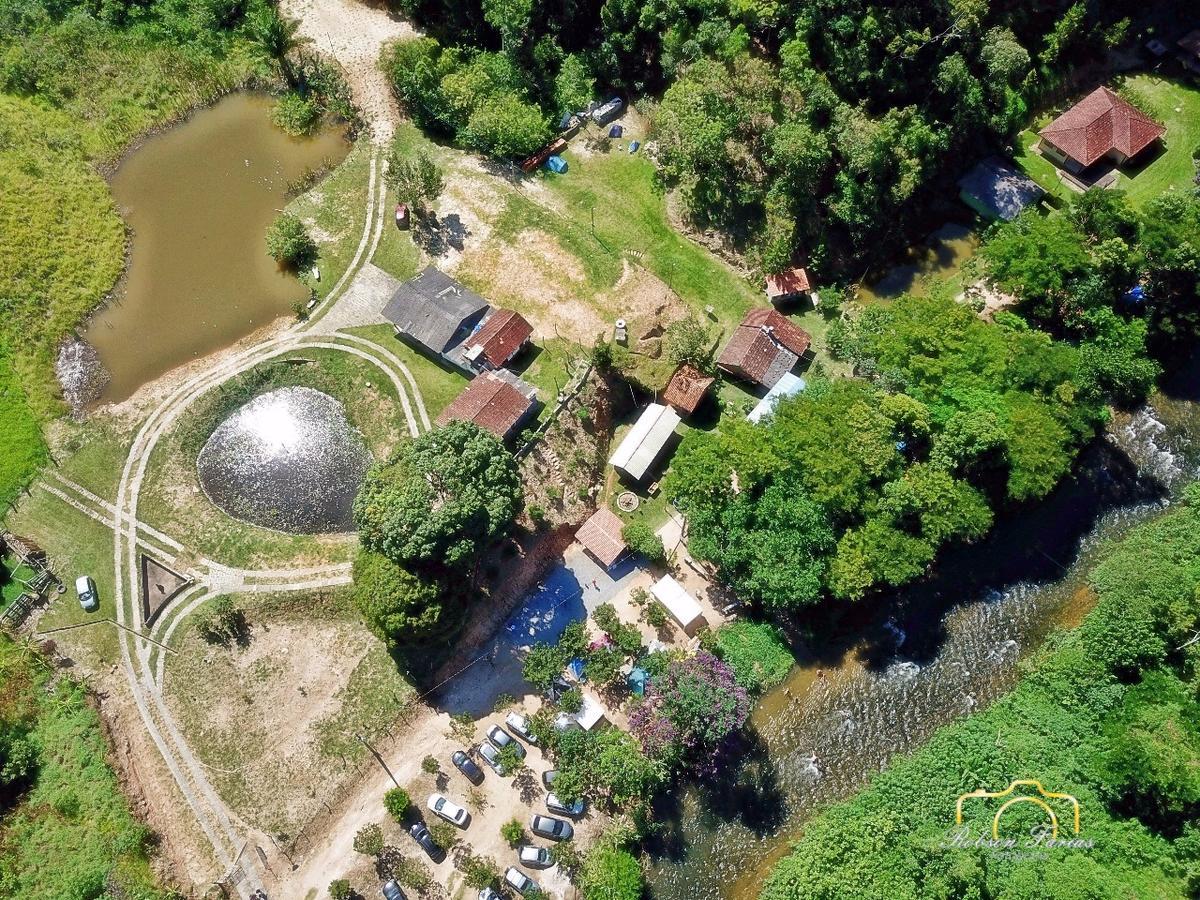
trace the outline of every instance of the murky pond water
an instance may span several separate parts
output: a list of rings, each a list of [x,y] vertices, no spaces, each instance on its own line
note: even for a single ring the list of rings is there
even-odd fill
[[[853,635],[856,643],[813,647],[786,684],[762,699],[752,718],[752,743],[744,765],[724,782],[686,791],[663,809],[670,828],[657,848],[652,880],[654,900],[751,900],[758,896],[763,880],[813,814],[860,788],[896,754],[916,750],[941,726],[988,704],[1012,688],[1019,676],[1018,663],[1056,627],[1076,625],[1094,601],[1085,579],[1102,544],[1161,511],[1174,490],[1200,475],[1199,367],[1194,363],[1178,383],[1137,412],[1117,415],[1105,437],[1086,451],[1076,474],[1036,508],[1001,521],[985,543],[945,555],[931,580],[899,592],[876,610],[852,608],[836,632]]]
[[[925,243],[910,249],[904,262],[889,269],[878,279],[859,287],[858,294],[860,301],[868,302],[894,299],[905,293],[922,294],[927,283],[953,278],[979,247],[979,238],[973,231],[962,225],[948,223],[931,234]]]
[[[197,466],[201,485],[211,500],[235,518],[278,530],[297,533],[321,533],[353,530],[352,507],[354,497],[372,458],[360,433],[348,422],[342,403],[323,393],[307,387],[288,387],[262,394],[240,408],[215,429],[198,456]]]
[[[100,400],[121,401],[142,385],[177,366],[228,345],[288,311],[293,302],[306,296],[306,288],[265,254],[264,231],[286,202],[286,185],[326,161],[339,162],[350,149],[340,129],[327,129],[312,138],[293,139],[270,122],[271,99],[258,94],[238,93],[225,98],[173,128],[152,137],[129,155],[112,179],[111,190],[132,232],[129,266],[115,301],[92,319],[84,338],[95,347],[111,378]]]

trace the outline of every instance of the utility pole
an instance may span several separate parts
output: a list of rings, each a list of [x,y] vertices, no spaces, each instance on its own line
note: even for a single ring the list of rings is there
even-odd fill
[[[369,750],[383,769],[388,775],[398,789],[400,785],[382,757],[374,747],[359,733],[355,733],[355,738]]]

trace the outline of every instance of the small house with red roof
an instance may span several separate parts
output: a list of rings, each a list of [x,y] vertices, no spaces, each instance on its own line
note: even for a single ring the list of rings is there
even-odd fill
[[[1135,158],[1165,135],[1165,128],[1105,87],[1098,87],[1040,131],[1040,150],[1045,156],[1070,173],[1077,174],[1104,159],[1120,166]]]
[[[496,309],[484,319],[478,329],[463,342],[463,357],[473,368],[492,369],[504,367],[528,345],[533,331],[532,326],[524,317],[512,310]]]
[[[706,375],[694,366],[685,362],[677,368],[662,393],[662,401],[672,407],[683,416],[694,414],[716,379]]]
[[[718,358],[718,366],[734,376],[771,388],[787,373],[791,371],[808,350],[811,342],[810,335],[775,309],[755,308],[747,313]]]
[[[779,303],[798,299],[812,290],[809,275],[804,267],[795,267],[778,273],[771,274],[766,277],[765,289],[768,299],[773,303]]]
[[[537,407],[537,390],[506,370],[478,374],[436,419],[438,425],[444,425],[451,421],[470,421],[504,441],[512,438]]]

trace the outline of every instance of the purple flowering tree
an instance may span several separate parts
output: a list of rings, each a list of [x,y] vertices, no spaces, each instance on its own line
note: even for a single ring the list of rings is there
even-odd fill
[[[686,760],[703,766],[717,762],[729,739],[747,721],[750,705],[746,691],[737,683],[729,666],[711,654],[702,651],[689,658],[672,664],[665,673],[652,679],[643,702],[630,713],[630,725],[648,757],[673,763]]]

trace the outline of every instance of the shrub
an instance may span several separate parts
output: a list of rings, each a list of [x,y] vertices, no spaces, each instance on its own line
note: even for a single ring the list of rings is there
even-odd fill
[[[480,890],[489,887],[494,887],[498,884],[500,876],[497,863],[489,857],[476,856],[465,852],[458,861],[458,868],[463,872],[466,885],[470,888]]]
[[[539,641],[532,646],[523,663],[523,677],[538,690],[543,692],[550,688],[554,680],[563,670],[568,660],[566,654],[560,646],[552,645]]]
[[[643,523],[637,522],[626,525],[622,531],[622,537],[631,550],[643,556],[653,564],[663,564],[666,560],[666,552],[661,538],[648,526]]]
[[[349,881],[345,879],[334,879],[329,886],[329,893],[332,900],[350,900],[353,896],[353,891]]]
[[[782,682],[794,664],[795,660],[781,631],[772,624],[740,621],[719,627],[712,643],[716,654],[730,666],[738,683],[751,692],[761,692]]]
[[[275,125],[293,136],[304,136],[312,132],[321,119],[321,110],[311,97],[305,97],[296,92],[287,92],[278,98],[272,110],[272,120]]]
[[[510,693],[502,692],[495,699],[493,707],[493,712],[501,712],[517,704],[517,698]]]
[[[440,770],[440,764],[436,757],[428,755],[423,758],[421,765],[422,770],[428,774],[437,774]]]
[[[620,670],[625,661],[623,654],[610,648],[601,648],[589,654],[586,666],[586,674],[592,682],[600,686],[606,686],[616,681],[620,675]]]
[[[656,629],[664,627],[668,621],[668,615],[666,610],[659,601],[653,600],[644,607],[643,614],[644,619],[647,624]]]
[[[385,808],[391,817],[398,823],[402,823],[411,806],[411,800],[408,794],[404,789],[397,787],[388,790],[385,794],[383,800]]]
[[[539,505],[531,504],[528,510],[531,519],[537,527],[541,527],[547,522],[547,515],[545,509]]]
[[[371,631],[387,644],[408,646],[426,643],[443,632],[448,624],[443,622],[444,596],[443,586],[435,580],[399,565],[381,554],[361,549],[353,564],[354,601]]]
[[[625,850],[602,847],[588,854],[583,866],[583,871],[579,886],[585,900],[640,900],[644,889],[642,872],[638,860]]]
[[[579,712],[582,706],[582,694],[580,688],[572,688],[561,695],[557,703],[558,708],[563,712],[571,714]]]
[[[226,595],[217,598],[195,616],[195,627],[205,640],[210,643],[226,645],[238,638],[247,627],[243,611],[234,604],[232,597]]]
[[[453,849],[460,839],[460,835],[458,829],[453,825],[447,822],[439,821],[428,826],[432,838],[437,845],[447,851]]]
[[[510,744],[501,749],[497,754],[497,761],[502,771],[506,775],[511,774],[524,767],[524,762],[517,748],[514,744]]]
[[[356,852],[371,856],[377,856],[382,852],[384,845],[382,829],[378,824],[373,823],[363,826],[356,834],[353,841],[353,848]]]
[[[513,847],[519,844],[525,839],[525,829],[521,822],[517,819],[513,818],[501,826],[500,831],[501,837]]]
[[[266,239],[267,253],[279,262],[297,269],[309,268],[317,258],[317,247],[301,220],[293,215],[284,212],[278,216],[268,228]]]
[[[588,636],[586,626],[583,621],[572,621],[566,626],[559,638],[557,645],[564,653],[568,661],[572,658],[582,656],[586,651],[588,644]]]

